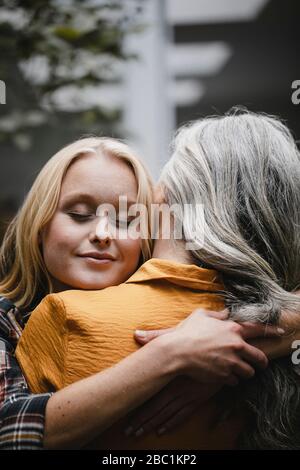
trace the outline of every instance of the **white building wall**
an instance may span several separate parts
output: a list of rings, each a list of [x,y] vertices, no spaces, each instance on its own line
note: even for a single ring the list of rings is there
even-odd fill
[[[169,85],[169,80],[167,64],[167,49],[169,41],[164,0],[148,0],[145,4],[145,9],[141,22],[145,24],[145,30],[129,37],[125,43],[125,52],[137,54],[139,59],[126,62],[125,81],[124,121],[123,125],[129,136],[129,141],[138,151],[144,159],[154,178],[157,179],[161,168],[168,158],[168,147],[174,126],[174,111],[168,95]]]

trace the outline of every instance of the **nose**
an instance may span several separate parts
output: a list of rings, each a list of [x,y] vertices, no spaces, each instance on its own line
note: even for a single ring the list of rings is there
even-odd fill
[[[98,243],[100,246],[107,247],[110,245],[112,238],[111,239],[111,234],[109,230],[109,226],[107,217],[101,217],[97,222],[90,234],[90,241],[93,243]]]

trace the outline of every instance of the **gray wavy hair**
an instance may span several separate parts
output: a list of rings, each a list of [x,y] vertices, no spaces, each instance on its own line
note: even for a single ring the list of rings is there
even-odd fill
[[[277,118],[263,114],[258,114],[236,107],[224,116],[213,116],[190,123],[179,130],[174,141],[172,157],[164,168],[160,180],[168,205],[176,204],[183,209],[185,204],[195,207],[200,203],[204,205],[205,226],[190,210],[188,218],[182,211],[176,214],[181,219],[185,239],[190,239],[193,233],[204,230],[204,242],[192,249],[191,254],[196,264],[216,269],[222,273],[225,287],[225,299],[230,311],[231,318],[238,321],[256,321],[277,324],[282,310],[300,311],[299,298],[292,292],[300,288],[300,155],[295,142],[288,128]],[[239,446],[243,448],[286,449],[300,448],[300,379],[289,357],[271,361],[266,371],[256,373],[255,377],[246,383],[235,388],[235,401],[250,412],[247,428],[241,437]]]

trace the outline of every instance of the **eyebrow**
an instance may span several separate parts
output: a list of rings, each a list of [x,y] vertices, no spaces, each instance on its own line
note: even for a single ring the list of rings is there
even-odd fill
[[[83,193],[73,192],[74,193],[70,193],[63,197],[62,196],[61,204],[66,204],[74,202],[79,200],[85,202],[91,203],[95,203],[96,202],[94,197],[91,195],[87,193]]]
[[[79,200],[83,202],[90,203],[98,205],[99,205],[106,202],[102,202],[98,203],[98,202],[95,198],[95,197],[88,193],[79,192],[75,192],[69,194],[64,197],[63,198],[61,202],[63,204],[71,203],[74,201]],[[132,205],[137,203],[137,201],[131,199],[127,199],[128,206]],[[119,196],[123,196],[121,195],[120,194],[115,202],[119,201]]]

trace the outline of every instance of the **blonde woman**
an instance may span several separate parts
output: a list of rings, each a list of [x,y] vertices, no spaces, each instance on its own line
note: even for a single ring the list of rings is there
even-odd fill
[[[39,392],[55,389],[73,390],[74,382],[96,372],[98,363],[105,373],[114,364],[117,368],[132,357],[129,353],[135,351],[129,331],[142,324],[151,328],[157,322],[161,328],[168,322],[170,327],[187,317],[187,311],[199,306],[220,310],[224,305],[219,291],[224,290],[224,296],[232,317],[241,320],[278,323],[282,309],[299,309],[299,298],[290,292],[299,288],[299,206],[300,182],[299,153],[287,128],[273,118],[244,113],[222,118],[205,119],[188,127],[179,133],[172,158],[163,171],[160,182],[166,202],[179,208],[174,217],[183,224],[184,239],[161,238],[156,240],[152,259],[143,264],[127,282],[105,290],[92,292],[72,291],[47,296],[32,314],[17,349],[17,356],[33,390]],[[231,448],[236,446],[240,431],[246,429],[244,442],[251,447],[268,448],[272,447],[291,448],[300,446],[296,435],[297,423],[290,419],[294,404],[290,394],[300,386],[291,361],[287,359],[272,362],[266,373],[259,374],[254,389],[245,399],[241,393],[239,413],[231,413],[229,420],[213,428],[208,424],[215,419],[214,401],[208,401],[182,429],[159,440],[154,436],[135,444],[125,441],[120,432],[120,422],[101,436],[96,448],[138,448],[197,448]],[[197,328],[197,314],[185,320],[173,331],[159,337],[145,346],[152,346],[160,339],[167,344],[175,342],[180,374],[196,377],[202,382],[209,381],[210,376],[194,370],[204,359],[186,352],[185,347],[196,351],[197,340],[203,335],[201,344],[210,350],[212,343],[207,340],[207,317],[202,313],[202,327]],[[253,376],[254,371],[247,361],[256,365],[263,360],[252,347],[239,344],[241,363],[231,371],[245,378]],[[261,407],[249,429],[243,411],[252,411]],[[198,216],[199,203],[205,204],[205,225]],[[103,414],[97,432],[106,430],[109,422]],[[274,413],[272,396],[275,396],[280,415]],[[210,368],[212,375],[218,371],[218,360]],[[120,402],[130,403],[132,390]],[[215,333],[215,340],[221,344],[225,338]],[[91,432],[86,435],[87,442],[96,436]],[[205,358],[206,370],[211,358],[209,353]],[[284,396],[276,395],[279,383]],[[188,356],[189,364],[182,365],[182,359]],[[124,305],[128,307],[128,314],[123,318]],[[191,242],[192,247],[186,250],[186,242]]]
[[[208,317],[191,317],[185,335],[201,324],[210,325],[209,341],[201,348],[201,333],[198,346],[183,340],[181,348],[177,347],[178,340],[176,334],[172,340],[159,338],[122,361],[115,367],[109,368],[54,394],[30,394],[14,356],[14,351],[31,311],[46,294],[71,289],[101,289],[124,282],[151,254],[151,238],[133,239],[129,237],[112,238],[105,225],[99,224],[96,209],[101,203],[110,203],[118,209],[118,195],[125,195],[129,201],[140,203],[149,208],[152,198],[152,186],[148,173],[126,145],[111,139],[87,138],[76,142],[59,151],[42,169],[19,212],[9,227],[1,248],[0,263],[1,277],[0,324],[1,328],[0,447],[6,449],[20,449],[81,447],[103,429],[144,402],[189,367],[189,372],[199,377],[230,382],[235,379],[232,374],[251,375],[253,370],[235,349],[237,341],[248,353],[248,361],[264,367],[267,359],[262,352],[249,346],[244,340],[247,336],[263,334],[264,330],[261,326],[245,326],[236,333],[231,324]],[[222,359],[220,366],[212,369],[211,360],[218,353]],[[118,220],[117,232],[123,231],[128,220]],[[215,336],[217,332],[223,340],[216,344]],[[124,388],[129,392],[124,398]],[[270,335],[275,329],[269,328]],[[211,353],[213,343],[215,352]]]

